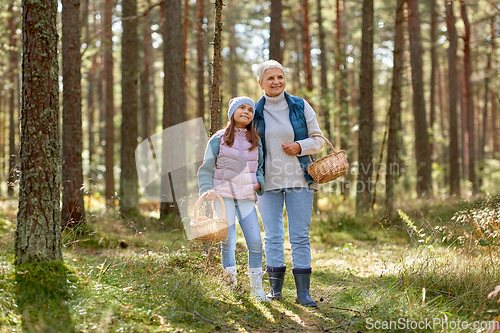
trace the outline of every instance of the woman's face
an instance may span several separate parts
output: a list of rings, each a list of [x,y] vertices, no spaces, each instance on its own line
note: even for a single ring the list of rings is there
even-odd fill
[[[261,82],[259,79],[259,84],[261,88],[267,96],[272,97],[277,97],[285,90],[286,84],[285,76],[283,72],[280,68],[270,68],[265,71]]]

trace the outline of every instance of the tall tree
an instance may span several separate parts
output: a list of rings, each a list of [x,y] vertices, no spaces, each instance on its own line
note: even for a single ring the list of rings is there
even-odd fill
[[[449,41],[448,54],[448,97],[449,119],[449,141],[450,187],[450,195],[460,195],[459,155],[458,142],[457,97],[458,90],[457,85],[458,78],[457,73],[457,51],[458,37],[455,25],[455,19],[452,0],[445,0],[446,16],[446,21]]]
[[[163,124],[164,129],[181,123],[186,120],[185,108],[184,71],[184,61],[182,45],[183,44],[182,21],[182,13],[181,0],[166,0],[165,7],[166,18],[164,28],[165,43],[164,44],[164,59],[165,73],[169,73],[165,77],[165,90]],[[171,214],[179,215],[179,210],[175,200],[175,196],[179,197],[182,192],[182,186],[185,186],[184,170],[180,170],[176,177],[172,177],[168,167],[171,157],[166,155],[166,151],[162,151],[162,168],[166,168],[167,173],[162,179],[162,193],[166,193],[166,191],[172,191],[173,195],[173,202],[161,202],[160,218],[164,219]],[[184,152],[184,144],[180,138],[176,138],[175,142],[168,142],[164,135],[163,142],[163,148],[175,147],[178,153],[175,158],[179,161],[180,165],[186,165],[181,161],[185,159]],[[175,178],[177,184],[174,190],[172,178]]]
[[[138,179],[135,160],[135,149],[137,148],[138,130],[137,122],[138,118],[138,48],[137,19],[129,19],[137,16],[137,0],[123,0],[122,3],[124,20],[122,20],[123,29],[122,42],[122,97],[121,150],[120,203],[120,213],[127,215],[134,215],[139,213],[138,198]]]
[[[197,23],[196,28],[196,42],[197,64],[197,111],[196,116],[204,119],[205,102],[204,89],[204,30],[203,26],[204,22],[204,4],[205,0],[197,0],[196,11],[196,19]]]
[[[142,70],[140,80],[140,88],[141,114],[142,126],[140,135],[143,141],[150,136],[151,120],[151,102],[150,104],[151,90],[150,84],[151,78],[152,49],[151,26],[149,11],[144,14],[142,24],[143,33],[142,42],[143,57],[142,60]]]
[[[349,107],[347,97],[347,67],[344,43],[344,34],[345,26],[344,22],[345,8],[345,1],[342,1],[343,5],[341,9],[341,0],[336,0],[336,40],[337,48],[335,66],[337,81],[336,79],[337,97],[337,103],[339,112],[340,132],[340,147],[347,152],[350,152],[351,148],[350,134],[350,120]],[[353,176],[351,173],[347,173],[341,186],[341,193],[345,201],[349,198]],[[332,132],[328,122],[325,128],[329,134]],[[349,162],[353,158],[348,155]]]
[[[478,183],[476,182],[475,161],[475,149],[474,120],[475,118],[474,113],[474,103],[472,93],[472,86],[471,82],[472,68],[470,53],[470,26],[467,14],[467,6],[464,0],[460,0],[461,8],[461,16],[465,26],[464,43],[464,73],[465,95],[467,127],[468,149],[468,169],[469,179],[472,185],[473,194],[478,193]]]
[[[497,113],[496,100],[497,92],[493,89],[491,89],[491,118],[492,124],[491,128],[492,142],[493,152],[492,157],[495,158],[500,152],[500,133],[497,122]],[[493,17],[490,21],[490,37],[491,39],[489,45],[489,54],[494,56],[495,52],[495,37],[496,35],[495,21]],[[492,62],[491,66],[494,67],[494,65]],[[491,60],[493,61],[496,59],[494,58]]]
[[[87,78],[88,82],[87,106],[88,120],[88,163],[89,167],[88,172],[88,177],[90,182],[93,182],[94,176],[94,172],[93,165],[95,154],[95,117],[96,113],[95,100],[95,93],[96,89],[95,84],[98,65],[97,60],[97,54],[92,57],[92,64]],[[91,190],[92,186],[88,189]]]
[[[359,102],[359,114],[358,121],[359,125],[358,140],[358,175],[357,186],[356,209],[356,214],[361,214],[369,210],[371,203],[371,181],[373,170],[372,158],[373,152],[373,142],[372,142],[374,123],[373,92],[373,80],[374,76],[373,67],[373,48],[374,26],[374,13],[373,0],[363,0],[362,21],[362,37],[361,56],[359,89],[360,93]]]
[[[281,41],[282,31],[282,0],[271,0],[271,12],[270,16],[271,20],[270,25],[269,51],[269,59],[280,61],[282,61]]]
[[[61,219],[63,225],[70,226],[83,222],[84,218],[83,185],[82,148],[82,123],[81,100],[81,76],[80,31],[79,2],[68,0],[62,0],[62,52],[63,90],[63,119],[62,142],[62,214]]]
[[[15,110],[15,94],[16,82],[15,78],[17,73],[17,55],[16,36],[15,15],[13,9],[13,3],[11,2],[8,8],[9,18],[8,16],[9,36],[9,44],[10,48],[9,53],[9,127],[9,174],[7,182],[8,186],[8,196],[12,197],[14,194],[14,185],[16,178],[16,158],[18,149],[15,140],[16,129]]]
[[[228,42],[229,51],[229,55],[227,63],[228,70],[229,72],[230,98],[238,96],[238,72],[236,64],[237,62],[237,53],[236,51],[237,43],[235,22],[232,20],[228,20],[229,44]]]
[[[432,170],[431,159],[429,151],[429,135],[426,117],[424,93],[423,70],[421,46],[420,27],[418,0],[407,0],[409,14],[408,23],[410,48],[411,73],[413,92],[412,102],[414,118],[415,142],[415,150],[417,169],[417,193],[418,197],[426,197],[432,195],[432,180],[431,176]]]
[[[304,67],[305,81],[306,90],[311,91],[313,90],[312,73],[311,47],[309,32],[309,7],[308,0],[302,0],[302,46]]]
[[[105,188],[106,206],[115,208],[114,198],[115,196],[114,183],[114,122],[114,100],[113,87],[114,83],[113,66],[113,41],[112,22],[113,0],[104,0],[103,30],[104,62],[105,91],[104,95],[105,103],[105,128],[104,132],[105,140],[105,165],[106,169],[105,174]]]
[[[437,56],[436,48],[438,43],[437,34],[438,15],[437,10],[437,5],[436,0],[430,0],[431,20],[431,65],[430,100],[430,119],[429,123],[430,135],[430,149],[429,153],[431,157],[431,163],[432,159],[435,142],[435,130],[434,126],[436,115],[436,81],[438,54]]]
[[[323,25],[322,8],[321,0],[317,0],[317,18],[319,37],[320,55],[319,59],[320,65],[321,99],[319,116],[323,119],[325,126],[325,133],[327,137],[330,137],[331,130],[330,125],[330,116],[328,98],[329,93],[328,90],[327,64],[326,57],[325,34]],[[337,24],[337,31],[339,26]],[[340,49],[337,50],[340,52]]]
[[[222,49],[221,41],[222,29],[222,16],[223,0],[216,0],[215,5],[214,39],[213,41],[214,49],[214,53],[212,66],[213,70],[211,88],[211,120],[210,135],[213,135],[218,130],[219,108],[221,100],[220,93],[219,82],[221,74],[222,62],[222,55],[221,57]]]
[[[60,195],[60,169],[61,158],[60,151],[58,114],[59,100],[57,44],[58,40],[57,25],[57,1],[51,0],[22,1],[22,38],[23,44],[21,130],[20,141],[21,145],[20,158],[19,208],[17,216],[17,225],[15,233],[15,245],[16,265],[36,261],[61,260]]]
[[[393,207],[394,199],[394,178],[398,170],[396,162],[396,156],[398,152],[398,137],[402,134],[398,125],[398,118],[401,111],[401,86],[403,70],[404,33],[403,25],[405,20],[404,9],[404,4],[407,0],[398,0],[396,4],[395,13],[396,20],[395,23],[395,38],[393,56],[394,61],[391,94],[391,102],[389,114],[388,144],[387,153],[386,180],[386,191],[385,206],[388,217],[392,220],[394,213]]]

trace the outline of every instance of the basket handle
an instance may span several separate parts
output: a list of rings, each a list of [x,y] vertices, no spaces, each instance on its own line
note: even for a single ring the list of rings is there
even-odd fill
[[[310,137],[319,137],[326,141],[330,147],[333,153],[336,154],[338,152],[327,138],[321,134],[314,134]],[[312,164],[313,162],[310,155],[308,155],[308,156],[310,160]]]
[[[194,211],[194,219],[197,219],[201,202],[203,201],[208,194],[209,193],[205,192],[198,198],[195,204]],[[222,218],[225,218],[226,216],[226,211],[225,204],[222,197],[217,193],[215,192],[217,198],[220,200],[222,208]],[[214,209],[214,213],[216,213],[215,211]]]

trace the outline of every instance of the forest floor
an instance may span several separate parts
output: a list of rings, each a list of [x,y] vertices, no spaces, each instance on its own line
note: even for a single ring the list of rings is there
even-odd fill
[[[271,332],[484,332],[498,313],[497,297],[486,297],[500,282],[499,258],[495,237],[489,237],[484,228],[480,239],[469,220],[460,221],[460,216],[476,216],[483,210],[499,227],[500,197],[467,203],[417,203],[400,214],[400,218],[392,222],[376,217],[356,218],[347,214],[323,213],[313,218],[311,233],[313,268],[311,295],[318,303],[317,310],[295,305],[295,287],[291,271],[286,274],[283,300],[266,303],[257,301],[249,297],[246,269],[247,252],[242,241],[237,246],[238,288],[232,291],[222,280],[219,244],[187,241],[180,230],[167,231],[166,227],[153,218],[142,217],[132,220],[121,219],[106,211],[93,213],[84,229],[63,232],[63,263],[14,266],[15,203],[6,201],[0,203],[0,332],[212,332],[216,331]],[[286,264],[291,269],[290,244],[286,242]]]

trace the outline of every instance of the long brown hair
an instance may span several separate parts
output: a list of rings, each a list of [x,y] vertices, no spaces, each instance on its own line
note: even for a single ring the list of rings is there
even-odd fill
[[[253,125],[253,122],[251,122],[246,126],[247,132],[247,141],[251,143],[250,151],[259,146],[259,137]],[[235,126],[234,116],[228,123],[225,130],[223,137],[226,144],[231,147],[234,143],[234,135],[236,124]]]

